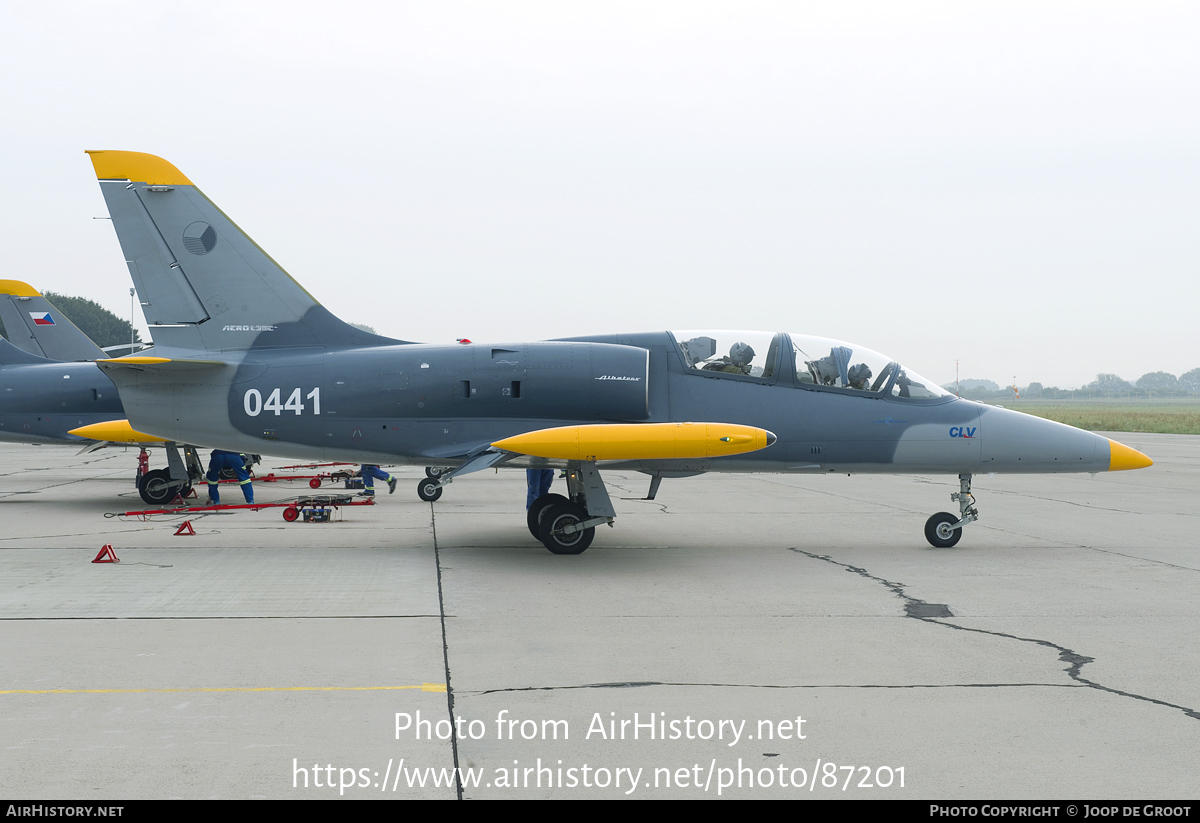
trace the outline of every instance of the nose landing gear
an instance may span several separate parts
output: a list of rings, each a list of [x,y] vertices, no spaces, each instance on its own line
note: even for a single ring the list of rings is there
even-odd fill
[[[963,526],[977,520],[979,516],[971,489],[972,474],[959,474],[960,491],[951,495],[951,500],[959,503],[960,513],[958,517],[950,513],[942,512],[932,515],[925,524],[925,535],[929,543],[936,548],[951,548],[960,540]]]

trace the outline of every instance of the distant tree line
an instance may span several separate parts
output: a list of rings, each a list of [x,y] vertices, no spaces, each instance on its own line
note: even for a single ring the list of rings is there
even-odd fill
[[[1022,399],[1086,399],[1099,397],[1109,399],[1142,399],[1150,397],[1194,397],[1200,394],[1200,366],[1178,376],[1162,371],[1147,372],[1133,384],[1115,374],[1103,373],[1097,375],[1097,379],[1079,389],[1063,389],[1034,382],[1018,389]],[[1013,398],[1014,394],[1012,387],[999,388],[994,382],[983,380],[960,380],[961,395],[970,399],[990,400],[1002,397]],[[944,387],[951,392],[955,390],[954,383]]]
[[[68,296],[46,291],[43,295],[61,314],[72,322],[99,347],[127,344],[131,341],[131,323],[120,318],[93,301],[84,298]],[[135,330],[133,338],[134,342],[141,343],[140,335]],[[8,335],[0,321],[0,331],[7,339]]]

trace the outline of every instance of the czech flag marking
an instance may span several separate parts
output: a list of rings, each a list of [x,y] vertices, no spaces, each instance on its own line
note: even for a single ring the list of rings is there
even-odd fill
[[[29,312],[31,318],[32,318],[35,325],[53,325],[55,324],[49,312]]]

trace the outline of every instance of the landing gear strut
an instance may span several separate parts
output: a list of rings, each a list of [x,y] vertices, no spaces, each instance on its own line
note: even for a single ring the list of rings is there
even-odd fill
[[[144,502],[153,506],[163,506],[178,497],[186,496],[194,484],[202,483],[204,479],[203,469],[195,448],[184,444],[182,457],[177,443],[167,442],[166,447],[168,467],[164,469],[141,471],[149,461],[144,448],[139,458],[138,492]]]
[[[971,489],[972,474],[959,474],[960,491],[951,495],[951,500],[959,503],[960,513],[957,517],[951,513],[941,512],[930,517],[925,525],[925,535],[929,543],[936,548],[947,548],[955,546],[960,538],[964,526],[977,520],[979,516]]]
[[[557,554],[580,554],[588,548],[593,540],[596,526],[606,523],[611,527],[616,515],[606,489],[594,462],[572,462],[568,464],[567,474],[568,496],[565,500],[559,495],[548,494],[538,498],[530,508],[529,524],[531,533],[537,525],[537,536],[550,552]]]

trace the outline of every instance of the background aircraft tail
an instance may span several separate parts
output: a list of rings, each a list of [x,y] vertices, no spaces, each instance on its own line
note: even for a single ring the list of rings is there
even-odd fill
[[[29,364],[41,364],[53,362],[45,358],[23,351],[12,344],[6,339],[0,336],[0,367],[12,365]]]
[[[205,351],[305,346],[335,347],[385,345],[401,342],[360,331],[332,315],[170,163],[154,155],[120,151],[89,151],[90,156],[156,346]]]
[[[10,342],[24,352],[51,360],[70,361],[94,360],[109,356],[30,285],[20,281],[0,279],[0,315]]]

